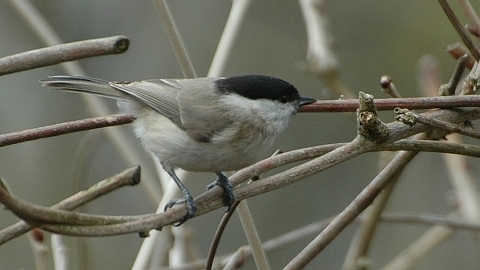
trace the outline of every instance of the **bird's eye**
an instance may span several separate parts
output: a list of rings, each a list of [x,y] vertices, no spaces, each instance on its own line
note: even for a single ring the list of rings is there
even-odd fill
[[[287,103],[288,101],[288,100],[287,96],[283,96],[278,99],[281,103]]]

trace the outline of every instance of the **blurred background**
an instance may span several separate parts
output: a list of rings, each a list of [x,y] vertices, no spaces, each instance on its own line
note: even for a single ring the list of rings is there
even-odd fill
[[[418,60],[427,54],[437,57],[444,82],[447,82],[456,62],[445,52],[446,46],[460,40],[436,1],[362,1],[326,0],[335,53],[340,63],[341,78],[354,92],[363,91],[380,98],[388,97],[379,88],[380,75],[389,74],[404,97],[421,96],[418,84]],[[121,34],[130,37],[130,49],[122,55],[98,57],[79,61],[89,76],[112,80],[135,80],[155,78],[181,78],[182,74],[159,17],[159,13],[153,1],[98,0],[94,1],[44,0],[33,3],[53,26],[65,43],[69,42]],[[127,167],[100,129],[34,141],[0,148],[0,175],[14,194],[30,202],[48,206]],[[294,84],[302,94],[320,99],[337,99],[318,78],[301,70],[298,64],[305,61],[307,46],[305,25],[298,1],[253,0],[223,75],[264,74],[279,77]],[[339,213],[377,174],[378,154],[372,153],[349,161],[290,186],[248,200],[261,238],[267,240],[313,222]],[[59,66],[53,66],[0,77],[0,134],[93,116],[78,95],[50,91],[41,87],[38,81],[50,75],[66,74]],[[198,76],[206,76],[229,13],[231,2],[222,0],[177,0],[168,2]],[[403,175],[388,206],[388,211],[405,211],[447,214],[454,208],[446,196],[452,187],[439,154],[422,153],[415,158]],[[272,148],[286,150],[329,143],[350,141],[356,136],[356,125],[352,114],[329,113],[305,114],[297,116]],[[143,240],[135,234],[121,236],[81,239],[67,236],[73,269],[129,269]],[[416,265],[414,269],[477,269],[480,264],[478,239],[470,232],[458,231],[454,236],[434,250]],[[385,223],[380,226],[370,252],[374,270],[380,268],[427,230],[427,226]],[[6,0],[0,3],[0,57],[43,47],[42,43]],[[81,210],[90,213],[116,215],[154,213],[156,205],[141,186],[123,188],[89,204]],[[184,225],[191,229],[195,251],[201,259],[205,256],[223,211],[218,210],[189,221]],[[22,236],[0,246],[0,261],[3,269],[35,269],[27,237]],[[351,226],[338,236],[306,269],[340,269],[355,229]],[[247,243],[236,215],[228,226],[217,254],[226,254]],[[304,239],[268,254],[272,269],[279,269],[294,257],[311,239]],[[187,184],[191,194],[198,195],[216,178],[213,174],[189,174]],[[0,227],[4,228],[18,220],[12,213],[1,211]],[[145,155],[139,162],[143,172],[155,172],[145,152],[139,151]],[[128,125],[114,128],[123,130],[131,139],[131,145],[142,148]],[[394,121],[394,113],[381,113],[384,122]],[[472,169],[478,174],[478,160],[471,160]],[[244,269],[254,269],[251,258]],[[85,250],[79,249],[77,241],[84,242]],[[108,105],[115,111],[115,103],[109,100]]]

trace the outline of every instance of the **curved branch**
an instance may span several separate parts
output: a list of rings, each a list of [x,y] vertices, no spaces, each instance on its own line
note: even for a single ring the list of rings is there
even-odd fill
[[[57,209],[72,210],[85,204],[101,196],[126,185],[135,185],[139,183],[140,179],[140,166],[134,166],[112,177],[99,182],[93,186],[74,195],[51,207]],[[0,245],[34,228],[23,220],[0,231]]]

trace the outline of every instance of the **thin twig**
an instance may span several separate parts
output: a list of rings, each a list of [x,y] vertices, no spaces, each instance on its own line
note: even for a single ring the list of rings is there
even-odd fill
[[[247,10],[252,0],[233,0],[231,8],[230,13],[227,20],[221,37],[207,75],[209,77],[219,77],[223,75],[224,69],[229,57],[232,48],[237,38],[239,31]]]
[[[320,78],[334,94],[347,98],[352,98],[355,96],[342,81],[340,77],[339,66],[338,61],[332,49],[332,39],[328,27],[329,19],[326,10],[326,3],[322,0],[301,0],[299,1],[305,24],[307,33],[308,45],[306,59],[306,63],[300,66],[303,69],[314,74]]]
[[[447,0],[438,0],[438,1],[448,18],[460,37],[469,50],[471,54],[476,60],[477,62],[480,58],[480,56],[479,52],[473,42],[468,35],[463,26],[460,22],[448,3]]]
[[[385,270],[399,270],[408,269],[412,268],[413,264],[423,258],[434,248],[438,246],[452,235],[454,231],[452,228],[446,227],[442,225],[435,225],[428,230],[422,235],[415,240],[411,245],[401,252],[393,259],[385,265],[382,269]]]
[[[205,265],[204,269],[208,270],[212,269],[215,256],[221,237],[222,236],[228,222],[232,216],[240,201],[236,201],[231,207],[229,211],[225,213],[221,220],[212,240],[208,253]]]
[[[5,134],[0,134],[0,147],[24,142],[38,139],[45,138],[82,131],[112,126],[127,124],[133,122],[134,118],[132,115],[124,114],[118,114],[106,116],[89,118],[85,119],[67,122],[46,126]]]
[[[401,98],[401,96],[397,90],[392,78],[388,75],[385,75],[380,78],[380,85],[382,89],[382,91],[394,98]]]
[[[113,36],[110,37],[86,40],[58,45],[34,50],[21,53],[0,58],[0,76],[3,75],[53,65],[64,62],[78,60],[90,57],[113,54],[123,53],[128,49],[129,41],[126,36]]]
[[[467,53],[468,57],[466,64],[466,68],[470,70],[472,69],[476,61],[475,60],[471,55],[469,52],[468,48],[466,48],[463,44],[459,43],[453,43],[455,44],[448,45],[446,51],[448,53],[455,59],[458,59],[462,57]]]
[[[469,1],[470,0],[458,0],[459,5],[470,23],[467,25],[467,29],[478,38],[480,37],[480,20],[472,6]]]
[[[449,109],[459,107],[476,107],[480,106],[480,96],[473,95],[471,96],[456,96],[434,97],[399,98],[375,99],[374,103],[378,111],[392,110],[398,107],[412,109],[410,110],[419,109],[429,109],[438,108]],[[341,100],[319,100],[314,103],[300,107],[300,112],[355,112],[358,107],[358,99],[343,99]]]
[[[242,200],[239,204],[238,209],[240,220],[248,242],[253,255],[254,261],[255,261],[256,269],[263,270],[269,270],[270,268],[266,256],[265,252],[262,247],[261,242],[250,212],[248,208],[246,200]]]
[[[457,229],[468,230],[480,230],[480,224],[478,221],[474,221],[463,218],[453,214],[453,213],[446,215],[439,215],[427,213],[417,213],[395,212],[391,212],[382,214],[381,221],[383,222],[406,223],[413,225],[415,224],[426,225],[436,225],[447,226],[451,228]]]
[[[464,55],[457,59],[457,61],[454,72],[452,74],[450,79],[448,83],[440,86],[439,92],[439,96],[450,96],[455,94],[455,91],[465,69],[469,55],[468,54],[464,54]]]
[[[430,118],[420,114],[417,114],[407,109],[403,109],[397,108],[394,112],[398,114],[398,120],[403,122],[405,119],[405,123],[409,125],[419,123],[435,128],[440,129],[446,131],[450,133],[457,133],[461,134],[478,139],[480,139],[480,131],[472,127],[459,125],[447,122],[432,118]]]
[[[167,35],[173,48],[176,57],[185,78],[193,78],[197,77],[194,69],[185,47],[175,22],[168,6],[165,0],[158,0],[154,2],[158,5],[157,6],[160,13],[160,17],[164,26]]]
[[[42,231],[37,229],[30,232],[28,235],[29,242],[31,246],[34,259],[35,263],[35,269],[38,270],[48,270],[47,266],[48,262],[49,254],[50,253],[45,239],[45,232]]]

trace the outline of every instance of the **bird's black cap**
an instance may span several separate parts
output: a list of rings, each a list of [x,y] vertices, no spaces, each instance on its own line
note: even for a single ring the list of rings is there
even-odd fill
[[[250,99],[264,99],[277,100],[283,103],[301,99],[297,89],[289,83],[283,80],[274,77],[261,75],[243,75],[241,76],[237,76],[222,78],[216,81],[217,90],[225,94],[234,93]]]

